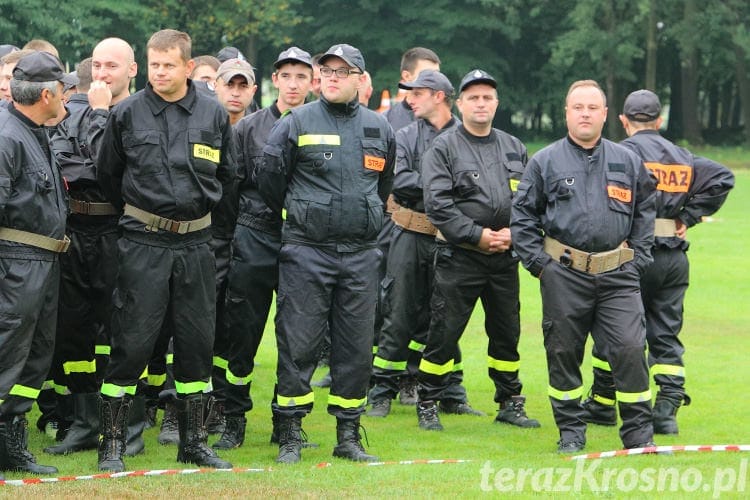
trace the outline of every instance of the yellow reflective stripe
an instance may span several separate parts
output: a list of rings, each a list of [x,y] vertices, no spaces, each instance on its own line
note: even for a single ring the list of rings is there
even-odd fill
[[[231,384],[240,386],[250,384],[252,380],[252,373],[251,373],[244,377],[241,377],[234,374],[226,367],[225,376],[226,380]]]
[[[520,360],[516,361],[509,361],[499,360],[488,356],[487,359],[488,367],[501,372],[514,372],[519,371],[520,367]]]
[[[277,404],[282,407],[291,407],[305,405],[314,403],[314,392],[309,393],[304,395],[287,397],[288,396],[277,395]]]
[[[566,391],[557,389],[549,385],[548,388],[548,396],[558,400],[565,401],[573,400],[582,397],[583,393],[583,385]]]
[[[109,356],[111,353],[111,346],[107,345],[96,345],[95,348],[95,354],[98,355],[104,355]]]
[[[512,192],[516,192],[519,184],[520,182],[520,180],[516,179],[510,179],[509,182],[510,188]]]
[[[616,400],[608,398],[602,396],[597,394],[593,394],[593,400],[601,404],[608,406],[614,406],[616,402]]]
[[[616,397],[619,402],[624,403],[637,403],[651,400],[652,396],[650,389],[642,392],[630,393],[616,391]]]
[[[140,379],[147,379],[148,377],[148,367],[145,367],[139,378]]]
[[[68,375],[72,373],[96,373],[96,363],[94,359],[89,361],[68,361],[63,363],[63,369],[65,374]]]
[[[406,370],[407,366],[407,361],[392,361],[376,356],[373,361],[373,365],[376,367],[387,370],[401,371]]]
[[[356,399],[349,399],[338,396],[329,393],[328,400],[328,405],[338,406],[342,408],[357,408],[365,405],[366,398]]]
[[[178,394],[192,394],[204,392],[205,389],[209,386],[208,382],[201,381],[189,382],[180,382],[175,380],[175,389]]]
[[[685,370],[683,366],[676,365],[656,364],[650,368],[652,375],[669,375],[674,376],[685,377]]]
[[[219,356],[213,356],[213,366],[226,370],[228,366],[228,360],[223,358]]]
[[[419,352],[423,352],[426,346],[426,345],[413,340],[411,340],[408,345],[408,349]]]
[[[301,147],[313,145],[333,145],[338,146],[342,143],[339,135],[327,134],[306,134],[298,136],[298,147]]]
[[[455,363],[453,368],[452,371],[454,372],[458,372],[463,370],[463,363],[461,362],[457,363]]]
[[[119,386],[114,384],[108,383],[103,383],[100,390],[100,394],[114,398],[121,398],[127,394],[133,396],[135,395],[136,389],[136,385],[128,386]]]
[[[36,399],[40,393],[40,389],[35,389],[35,388],[18,384],[16,384],[10,389],[9,394],[11,396],[17,396],[26,398],[31,399]]]
[[[149,373],[147,379],[147,384],[153,387],[157,387],[165,384],[167,376],[166,374],[153,374]]]
[[[42,385],[40,390],[54,390],[55,385],[53,380],[45,380]]]
[[[166,364],[169,364],[167,365],[173,364],[174,354],[172,353],[170,353],[166,355]]]
[[[422,358],[420,362],[419,369],[421,371],[433,375],[441,376],[449,373],[453,371],[454,365],[454,360],[452,359],[443,365],[439,365],[428,361],[426,359]]]
[[[72,394],[67,386],[55,384],[54,389],[55,393],[61,395],[67,395]]]
[[[375,344],[372,348],[372,353],[373,355],[377,354],[378,350],[378,346],[375,346]]]
[[[597,368],[606,371],[610,372],[612,371],[609,363],[605,360],[599,358],[595,356],[592,356],[592,368]]]

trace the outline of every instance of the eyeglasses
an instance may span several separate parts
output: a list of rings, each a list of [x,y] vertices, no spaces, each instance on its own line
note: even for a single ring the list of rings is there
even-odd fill
[[[338,68],[334,69],[323,65],[320,69],[320,74],[325,77],[330,77],[335,73],[338,78],[346,78],[352,74],[362,74],[362,72],[343,67]]]

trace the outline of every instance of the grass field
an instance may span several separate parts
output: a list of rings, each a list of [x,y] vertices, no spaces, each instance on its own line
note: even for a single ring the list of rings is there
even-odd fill
[[[520,497],[573,495],[584,497],[642,497],[655,494],[668,498],[748,497],[748,453],[678,453],[673,455],[619,457],[575,464],[555,454],[557,434],[546,393],[546,368],[540,328],[540,302],[537,282],[522,270],[522,376],[529,414],[542,422],[542,429],[520,429],[491,423],[496,409],[492,400],[493,388],[486,374],[486,346],[480,306],[462,340],[466,384],[472,405],[488,413],[487,418],[443,416],[444,433],[419,431],[414,408],[394,404],[392,414],[386,419],[362,418],[369,437],[368,451],[387,461],[426,459],[466,459],[472,462],[447,464],[361,466],[330,457],[335,441],[335,420],[325,413],[326,390],[316,389],[317,407],[303,423],[310,439],[322,445],[317,450],[304,450],[301,464],[281,467],[273,463],[278,449],[268,444],[275,357],[272,331],[269,327],[260,351],[253,391],[256,407],[248,416],[247,438],[242,448],[221,454],[239,468],[262,468],[262,472],[214,473],[179,476],[137,477],[0,488],[1,497],[220,498],[228,497],[379,498],[407,497],[428,498],[470,498],[510,493]],[[657,436],[657,444],[750,444],[750,400],[748,393],[750,374],[747,325],[750,314],[750,272],[743,244],[750,243],[746,216],[750,191],[750,173],[747,156],[732,153],[724,161],[736,169],[737,185],[724,208],[711,221],[690,230],[691,286],[687,297],[683,340],[686,345],[687,389],[694,402],[679,412],[680,436]],[[95,473],[97,455],[92,451],[64,457],[49,457],[40,451],[52,440],[32,429],[28,445],[41,463],[57,465],[62,476]],[[157,428],[146,431],[147,453],[125,461],[129,470],[183,468],[175,461],[176,449],[156,444]],[[613,450],[621,447],[616,428],[589,426],[587,452]],[[587,388],[592,375],[588,361],[584,368]],[[21,478],[21,474],[5,474],[8,479]],[[32,426],[37,414],[29,415]]]

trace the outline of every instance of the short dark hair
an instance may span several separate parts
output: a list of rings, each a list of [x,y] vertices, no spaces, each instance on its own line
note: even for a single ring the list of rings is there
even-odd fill
[[[78,92],[83,93],[87,92],[89,90],[92,80],[92,58],[88,57],[79,62],[76,68],[76,75],[79,80],[77,87]]]
[[[418,47],[413,47],[404,52],[401,61],[401,71],[413,72],[420,60],[426,60],[439,65],[440,64],[440,60],[436,53],[428,48]]]
[[[173,48],[179,48],[183,61],[189,61],[191,58],[191,38],[187,33],[178,31],[173,29],[164,29],[153,34],[147,44],[147,50],[152,49],[163,52],[165,52]]]
[[[194,68],[191,78],[197,68],[205,65],[211,67],[216,72],[221,64],[221,61],[215,57],[210,55],[201,55],[193,58],[194,64]]]

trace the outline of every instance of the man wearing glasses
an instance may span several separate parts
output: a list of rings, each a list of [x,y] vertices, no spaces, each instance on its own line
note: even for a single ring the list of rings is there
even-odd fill
[[[377,461],[376,457],[366,453],[361,443],[359,421],[365,407],[370,371],[380,253],[375,242],[383,223],[383,206],[392,185],[396,141],[391,127],[383,117],[359,104],[358,93],[364,82],[365,63],[360,50],[345,44],[336,44],[320,58],[322,84],[320,100],[292,110],[273,129],[264,149],[264,160],[257,172],[259,192],[270,209],[280,215],[285,208],[280,257],[276,325],[278,353],[277,376],[278,381],[279,443],[278,463],[295,463],[301,460],[301,419],[312,410],[314,397],[309,383],[317,362],[317,354],[330,320],[332,382],[328,399],[328,412],[337,418],[337,444],[332,455],[355,461]]]

